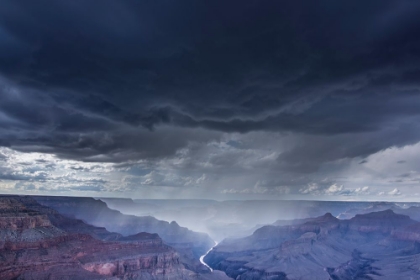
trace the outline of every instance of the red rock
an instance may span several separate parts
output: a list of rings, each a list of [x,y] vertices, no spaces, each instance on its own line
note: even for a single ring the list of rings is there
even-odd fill
[[[142,233],[126,237],[120,236],[119,241],[105,241],[96,239],[87,234],[73,233],[66,232],[54,226],[46,215],[27,208],[24,204],[25,200],[0,197],[0,235],[2,242],[0,242],[0,279],[86,279],[103,279],[111,277],[117,277],[114,279],[135,279],[147,275],[146,279],[162,279],[168,277],[172,279],[189,279],[194,273],[185,269],[181,263],[177,252],[169,246],[164,244],[160,237],[156,234]]]

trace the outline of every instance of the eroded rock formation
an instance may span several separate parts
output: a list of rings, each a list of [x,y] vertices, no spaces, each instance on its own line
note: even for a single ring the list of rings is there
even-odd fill
[[[328,213],[320,217],[301,220],[284,226],[265,226],[257,230],[250,236],[243,238],[226,240],[222,242],[208,254],[205,260],[212,268],[225,271],[227,275],[237,280],[282,279],[309,279],[313,280],[348,279],[409,279],[420,279],[419,266],[416,261],[420,255],[420,246],[419,223],[404,215],[396,214],[391,210],[385,210],[356,216],[348,220],[339,220]]]
[[[140,233],[125,237],[119,234],[111,233],[102,228],[97,228],[81,221],[62,216],[54,210],[48,208],[27,197],[12,197],[2,196],[0,200],[0,279],[157,279],[224,279],[211,274],[201,275],[185,268],[177,251],[164,243],[158,234]],[[95,238],[91,235],[103,238]]]

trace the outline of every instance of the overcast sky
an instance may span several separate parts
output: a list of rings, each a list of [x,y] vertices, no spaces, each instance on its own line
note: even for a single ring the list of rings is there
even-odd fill
[[[347,1],[325,0],[230,0],[103,0],[99,1],[87,0],[3,0],[0,6],[0,193],[11,193],[132,197],[139,198],[288,199],[359,200],[420,200],[420,0],[361,0]]]

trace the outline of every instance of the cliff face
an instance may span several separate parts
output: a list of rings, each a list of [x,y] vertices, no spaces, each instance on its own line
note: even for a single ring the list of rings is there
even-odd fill
[[[33,244],[39,244],[47,242],[47,239],[54,238],[65,235],[65,232],[53,226],[47,216],[43,214],[26,208],[24,204],[13,198],[6,198],[4,199],[0,199],[0,248],[8,248],[26,246],[38,246]]]
[[[26,207],[27,211],[33,211],[47,217],[49,222],[56,227],[61,229],[69,233],[75,233],[88,234],[97,239],[108,241],[113,241],[118,240],[122,238],[122,234],[107,231],[105,227],[99,227],[88,224],[83,221],[79,219],[71,218],[61,215],[58,211],[43,205],[39,204],[37,201],[30,197],[14,197],[14,199],[18,201]]]
[[[56,210],[60,213],[66,216],[82,220],[88,223],[99,227],[103,227],[110,231],[119,233],[123,235],[132,235],[141,232],[157,233],[165,242],[177,248],[184,249],[187,243],[190,249],[197,258],[213,246],[214,242],[207,234],[195,232],[180,226],[175,222],[171,222],[161,221],[149,216],[140,217],[131,215],[125,215],[115,210],[109,208],[103,201],[90,198],[60,197],[34,197],[39,203]]]
[[[420,242],[420,223],[416,223],[404,228],[397,229],[393,230],[391,234],[393,238],[400,240],[407,241],[416,242]]]
[[[27,209],[24,205],[15,199],[11,198],[0,200],[0,218],[1,216],[0,225],[0,230],[6,229],[17,230],[22,230],[31,229],[37,227],[50,227],[52,226],[46,215]]]
[[[399,214],[395,214],[392,210],[383,210],[385,211],[374,212],[366,214],[358,214],[353,218],[345,222],[351,229],[366,233],[373,232],[381,232],[385,234],[397,229],[401,229],[415,223],[415,221],[411,220],[409,216]]]
[[[265,226],[257,230],[250,236],[245,238],[225,240],[209,253],[205,260],[212,268],[223,270],[231,277],[238,280],[251,279],[373,279],[380,276],[380,279],[396,279],[396,275],[404,275],[403,279],[420,279],[420,272],[415,269],[415,263],[420,252],[419,248],[415,245],[420,239],[420,223],[416,223],[407,216],[397,214],[389,210],[361,215],[357,215],[349,220],[339,220],[328,214],[317,218],[301,220],[301,223],[293,223],[287,226]]]
[[[136,279],[135,275],[147,275],[151,279],[157,279],[193,273],[186,270],[180,263],[178,254],[172,248],[165,246],[151,248],[145,244],[124,244],[112,242],[104,242],[95,240],[88,236],[78,235],[70,235],[55,238],[36,244],[19,243],[14,246],[5,246],[0,252],[3,261],[0,270],[0,279],[13,279],[17,276],[25,280],[30,275],[35,279],[64,279],[71,276],[75,279],[104,279],[111,276],[120,279],[128,277]]]
[[[113,234],[86,224],[81,221],[73,221],[71,225],[78,225],[83,233],[68,232],[56,226],[72,219],[68,218],[62,219],[58,213],[39,204],[27,197],[0,197],[0,233],[1,237],[0,248],[0,279],[157,279],[200,279],[200,275],[185,268],[176,250],[165,244],[157,234],[141,233],[124,237],[116,234],[116,241],[107,241],[96,239],[87,233],[89,228],[96,232],[100,232],[104,236]],[[52,222],[48,217],[52,215],[57,223]],[[41,212],[33,210],[38,208]],[[217,279],[211,277],[205,279]]]

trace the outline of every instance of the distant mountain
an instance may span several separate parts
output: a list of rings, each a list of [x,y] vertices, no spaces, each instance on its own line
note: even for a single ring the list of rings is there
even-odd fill
[[[420,210],[419,203],[406,203],[402,205],[398,203],[390,202],[372,202],[366,205],[358,205],[358,207],[353,207],[344,211],[336,216],[340,219],[349,219],[353,217],[358,214],[364,214],[381,211],[387,210],[391,210],[398,214],[402,214],[410,216],[411,218],[420,222]]]
[[[152,200],[147,201],[140,203],[135,202],[133,199],[125,198],[97,198],[106,203],[109,208],[117,210],[124,214],[134,215],[139,216],[153,215],[152,213],[163,210],[162,208]]]
[[[277,220],[289,221],[295,219],[304,219],[319,216],[327,212],[333,213],[331,215],[337,216],[351,209],[366,209],[376,202],[347,202],[313,201],[255,200],[230,200],[224,201],[184,199],[180,200],[176,199],[144,199],[100,198],[110,208],[120,211],[125,214],[129,214],[139,216],[149,215],[161,220],[170,221],[176,220],[179,225],[187,227],[191,230],[208,233],[214,240],[221,241],[225,238],[234,237],[244,237],[251,234],[257,228],[265,224],[271,224]],[[350,218],[359,213],[358,212],[348,217]]]
[[[420,279],[419,265],[417,261],[420,252],[419,237],[420,224],[405,215],[397,214],[390,210],[385,210],[356,216],[348,220],[339,220],[329,213],[319,217],[292,222],[288,225],[280,226],[269,225],[261,227],[248,237],[236,239],[227,239],[222,242],[207,255],[205,260],[212,268],[225,271],[227,275],[237,280],[260,279],[308,279],[312,280],[323,279]]]

